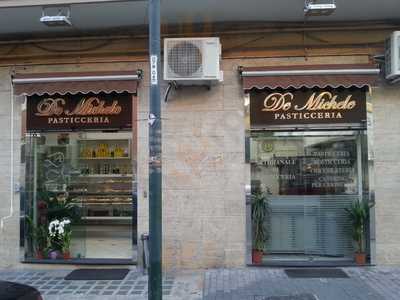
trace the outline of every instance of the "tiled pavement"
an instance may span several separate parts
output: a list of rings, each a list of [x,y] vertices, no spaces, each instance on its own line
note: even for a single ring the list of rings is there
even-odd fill
[[[165,275],[163,279],[163,299],[168,300],[276,300],[400,300],[400,268],[386,267],[341,268],[348,274],[350,278],[302,278],[298,279],[288,278],[283,269],[275,268],[251,268],[223,269],[212,269],[204,271],[172,273]],[[0,270],[0,280],[6,280],[23,283],[36,287],[42,292],[44,300],[89,299],[107,300],[111,299],[116,300],[147,300],[147,277],[133,268],[122,281],[67,281],[63,279],[71,270]]]
[[[43,300],[86,299],[116,299],[127,299],[138,300],[147,299],[147,276],[135,270],[131,270],[123,280],[110,281],[110,280],[87,281],[83,280],[64,280],[64,277],[72,270],[52,270],[46,271],[24,270],[14,271],[0,270],[0,280],[4,280],[26,284],[37,288],[43,296]],[[180,299],[197,300],[201,299],[201,287],[202,275],[198,273],[177,276],[172,274],[166,274],[163,278],[163,299]]]
[[[343,268],[350,278],[288,278],[283,269],[259,268],[227,269],[217,269],[206,272],[204,281],[203,300],[387,300],[400,300],[400,268],[371,267]]]

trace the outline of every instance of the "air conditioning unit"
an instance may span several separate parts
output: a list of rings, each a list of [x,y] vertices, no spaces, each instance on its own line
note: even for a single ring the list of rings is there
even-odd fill
[[[171,81],[175,81],[179,84],[184,85],[195,85],[212,84],[222,80],[222,72],[220,69],[221,46],[219,38],[212,37],[210,38],[168,38],[164,39],[164,80]]]
[[[392,80],[393,79],[400,76],[400,31],[394,31],[391,35],[385,42],[385,75],[386,79]]]

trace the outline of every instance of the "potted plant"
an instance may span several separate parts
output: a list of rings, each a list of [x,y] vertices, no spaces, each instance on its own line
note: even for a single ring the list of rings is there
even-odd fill
[[[36,229],[35,238],[36,243],[37,247],[36,252],[36,258],[41,259],[43,259],[45,257],[46,251],[48,247],[48,236],[47,229],[45,225],[38,225]]]
[[[364,265],[366,262],[366,254],[364,248],[366,231],[369,218],[369,212],[370,208],[374,205],[366,202],[354,201],[350,207],[345,209],[348,214],[352,224],[352,237],[356,245],[355,260],[357,265]]]
[[[70,220],[66,218],[62,220],[55,219],[50,222],[48,227],[50,246],[49,257],[52,259],[56,259],[62,257],[70,258],[69,250],[70,248],[71,237]]]
[[[39,259],[43,259],[45,257],[45,253],[48,247],[48,234],[46,226],[42,224],[40,224],[36,226],[33,224],[33,220],[29,217],[27,216],[26,218],[28,226],[28,230],[29,234],[31,240],[34,245],[35,258]]]
[[[72,235],[72,231],[69,225],[69,223],[67,223],[65,227],[64,225],[64,233],[62,237],[62,242],[63,240],[62,246],[63,259],[69,259],[71,258],[70,251],[71,239]]]
[[[268,231],[266,225],[267,216],[269,211],[267,192],[264,192],[259,188],[252,193],[252,205],[251,209],[253,242],[252,256],[252,260],[254,264],[261,264],[264,251],[265,244],[268,239]]]

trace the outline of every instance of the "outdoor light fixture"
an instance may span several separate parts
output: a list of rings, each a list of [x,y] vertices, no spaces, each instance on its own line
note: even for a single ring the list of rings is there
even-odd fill
[[[335,0],[305,0],[305,4],[304,9],[305,16],[327,16],[332,14],[336,9],[336,7]]]
[[[68,8],[57,8],[51,7],[53,8],[43,8],[42,11],[42,17],[40,18],[40,22],[50,27],[52,27],[72,26],[72,24],[70,18],[70,9]],[[56,14],[53,13],[56,12]]]

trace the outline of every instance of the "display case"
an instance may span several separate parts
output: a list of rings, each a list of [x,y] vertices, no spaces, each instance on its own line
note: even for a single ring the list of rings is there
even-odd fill
[[[130,140],[126,139],[87,139],[87,140],[77,140],[77,158],[76,165],[79,171],[79,175],[72,177],[68,188],[69,195],[82,207],[83,217],[88,223],[92,223],[109,221],[121,223],[130,222],[132,217],[134,204],[133,202],[132,189],[135,183],[135,177],[132,171],[131,146]]]

